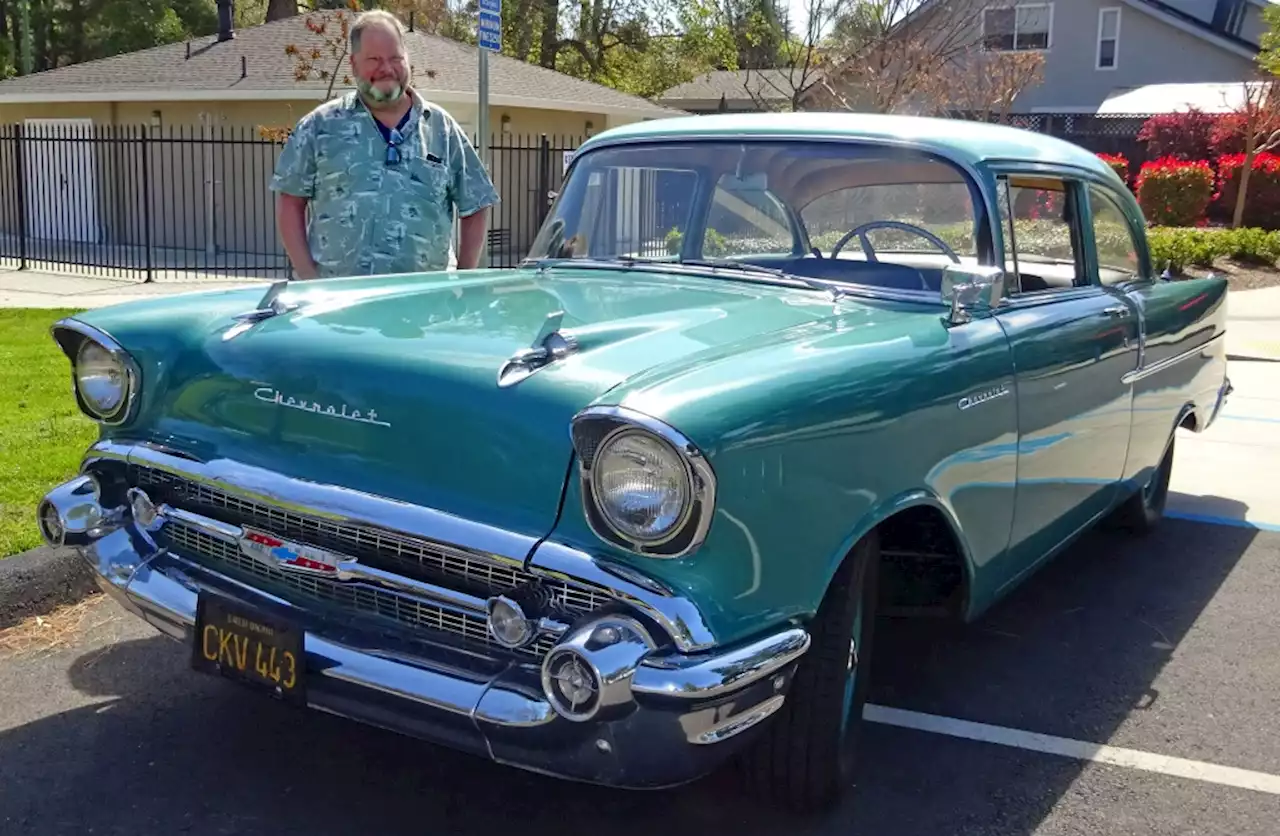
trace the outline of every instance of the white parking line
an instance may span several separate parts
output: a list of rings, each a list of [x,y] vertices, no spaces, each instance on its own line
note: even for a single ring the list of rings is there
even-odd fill
[[[1264,773],[1064,738],[871,704],[864,706],[864,719],[872,722],[1062,756],[1079,760],[1127,767],[1167,775],[1280,795],[1280,776]]]

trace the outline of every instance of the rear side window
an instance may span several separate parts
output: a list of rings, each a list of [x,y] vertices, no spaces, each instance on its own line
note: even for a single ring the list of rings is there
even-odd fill
[[[1090,283],[1085,272],[1079,224],[1078,190],[1074,182],[1054,177],[1010,175],[999,179],[999,205],[1004,229],[1006,270],[1016,281],[1014,285],[1019,293],[1048,292],[1086,286]]]
[[[1134,280],[1143,276],[1139,248],[1132,225],[1115,199],[1102,188],[1090,185],[1088,189],[1092,220],[1093,235],[1096,249],[1099,278],[1103,285],[1112,285]]]

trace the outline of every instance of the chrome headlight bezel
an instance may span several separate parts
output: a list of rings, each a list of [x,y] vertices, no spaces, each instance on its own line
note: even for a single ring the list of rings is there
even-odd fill
[[[683,557],[697,550],[706,539],[715,509],[716,478],[713,469],[701,451],[683,434],[661,421],[628,408],[617,406],[590,407],[574,417],[571,427],[571,435],[577,456],[584,515],[592,531],[604,541],[644,556],[671,559]],[[613,522],[599,499],[595,466],[600,452],[608,445],[632,435],[641,435],[660,445],[680,463],[687,481],[687,499],[675,522],[661,534],[650,538],[642,538],[624,530]]]
[[[141,377],[139,367],[132,357],[114,338],[99,329],[73,319],[66,319],[55,323],[51,330],[52,336],[71,363],[72,388],[79,408],[86,416],[97,422],[108,425],[118,425],[124,423],[132,417]],[[82,390],[80,371],[80,361],[83,350],[90,344],[103,351],[121,368],[124,384],[124,389],[117,405],[109,410],[101,411],[92,406]]]

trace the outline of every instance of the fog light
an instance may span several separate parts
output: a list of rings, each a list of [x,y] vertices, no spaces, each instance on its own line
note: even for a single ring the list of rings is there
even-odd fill
[[[600,681],[594,670],[577,652],[567,649],[555,649],[547,656],[543,666],[542,675],[544,691],[553,707],[562,717],[577,722],[589,720],[596,713],[600,703]]]
[[[37,515],[38,526],[42,537],[49,546],[56,548],[60,547],[64,544],[66,531],[55,506],[47,501],[43,501],[38,508]]]
[[[518,648],[528,643],[535,636],[535,627],[518,604],[505,596],[499,596],[489,600],[487,604],[488,618],[487,623],[488,631],[497,642],[508,648]]]
[[[144,529],[151,529],[155,524],[158,518],[158,511],[155,505],[145,492],[137,488],[130,488],[126,495],[130,505],[132,517],[136,524]]]

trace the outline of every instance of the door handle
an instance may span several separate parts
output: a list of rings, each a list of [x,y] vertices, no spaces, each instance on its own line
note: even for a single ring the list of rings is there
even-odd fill
[[[1129,309],[1125,306],[1113,306],[1103,310],[1103,314],[1112,318],[1123,318],[1129,316]]]

